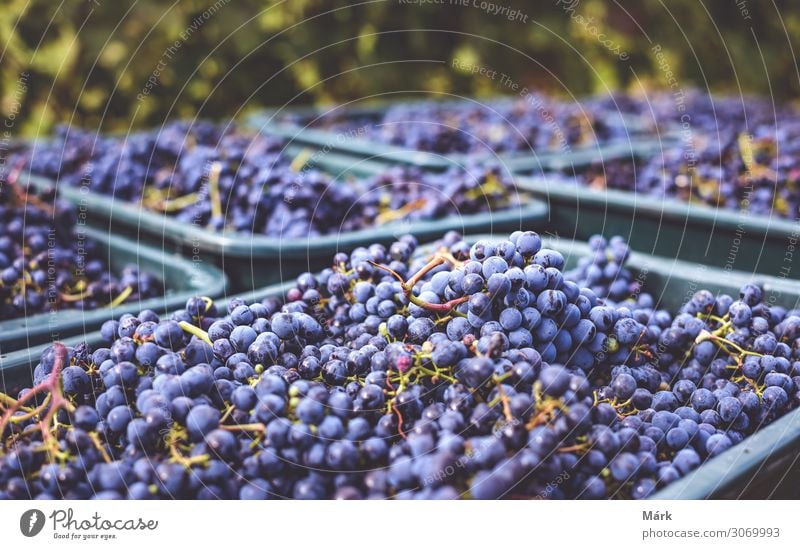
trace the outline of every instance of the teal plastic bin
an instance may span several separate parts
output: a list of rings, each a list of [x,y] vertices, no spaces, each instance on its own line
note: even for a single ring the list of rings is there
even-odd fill
[[[98,329],[106,320],[115,319],[124,313],[137,312],[143,309],[151,309],[159,313],[173,310],[185,303],[189,297],[196,295],[221,296],[226,288],[227,278],[219,269],[207,262],[193,262],[177,255],[166,253],[156,248],[140,243],[132,242],[127,238],[94,228],[84,227],[82,231],[86,238],[98,242],[104,251],[104,258],[113,272],[120,272],[126,265],[134,264],[142,271],[150,272],[163,283],[165,292],[162,296],[145,299],[130,300],[112,308],[108,307],[94,310],[65,310],[37,314],[19,318],[0,321],[0,353],[5,353],[77,334],[87,333]]]
[[[706,264],[728,271],[735,270],[760,273],[786,279],[800,279],[800,267],[793,265],[800,254],[800,221],[794,222],[776,217],[760,217],[748,213],[715,208],[701,204],[681,202],[670,197],[659,198],[616,190],[598,190],[587,187],[574,178],[553,174],[517,178],[517,185],[548,203],[550,210],[550,229],[558,235],[572,239],[585,239],[594,234],[621,235],[629,241],[631,247],[639,251],[664,257],[676,257],[686,261]]]

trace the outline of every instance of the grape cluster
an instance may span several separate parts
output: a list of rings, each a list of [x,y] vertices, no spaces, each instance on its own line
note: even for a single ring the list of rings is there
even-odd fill
[[[89,310],[134,299],[144,299],[162,293],[161,282],[150,273],[140,271],[136,265],[129,265],[118,274],[112,272],[98,243],[81,234],[77,227],[77,211],[75,207],[56,198],[53,189],[47,189],[37,194],[23,189],[16,180],[17,173],[13,168],[8,175],[0,177],[3,183],[0,187],[0,320],[30,316],[39,313],[71,308]]]
[[[473,165],[451,169],[443,174],[429,174],[412,168],[390,169],[373,177],[340,181],[306,163],[309,155],[305,152],[294,157],[286,152],[284,141],[267,135],[250,135],[234,129],[202,123],[173,122],[156,131],[136,133],[126,137],[99,136],[90,132],[61,127],[52,141],[34,146],[22,159],[31,173],[48,177],[68,186],[87,188],[95,192],[138,204],[149,210],[173,216],[188,225],[211,230],[298,238],[365,229],[399,220],[430,220],[452,215],[463,215],[513,206],[519,202],[513,181],[498,168]]]
[[[199,499],[332,498],[642,498],[673,482],[800,403],[800,313],[768,305],[759,286],[746,285],[737,298],[699,290],[674,316],[640,297],[617,304],[599,297],[593,288],[609,293],[615,282],[592,275],[591,260],[572,272],[590,280],[591,287],[571,280],[562,253],[544,247],[538,233],[517,231],[502,241],[481,240],[470,245],[456,234],[448,233],[432,251],[419,250],[413,237],[403,237],[389,247],[378,244],[335,255],[330,267],[316,275],[302,273],[283,299],[271,298],[253,304],[234,297],[222,311],[208,298],[194,298],[168,319],[147,311],[106,323],[101,330],[109,346],[99,348],[54,346],[47,350],[34,370],[34,386],[14,396],[0,394],[0,498],[195,498]],[[592,248],[602,263],[624,269],[624,244],[593,239]]]
[[[565,272],[565,276],[582,286],[591,289],[597,297],[617,303],[636,298],[638,307],[653,307],[652,296],[646,293],[642,293],[642,283],[625,265],[630,255],[630,248],[622,236],[615,236],[608,240],[600,235],[595,235],[588,240],[590,252],[588,256],[580,258],[575,269]]]
[[[531,94],[524,98],[512,101],[506,100],[483,102],[421,102],[393,105],[377,116],[353,115],[346,109],[339,109],[313,119],[287,114],[283,121],[302,126],[338,132],[344,136],[353,135],[408,149],[444,154],[455,153],[505,153],[560,150],[603,143],[628,136],[625,127],[620,121],[617,110],[604,108],[597,102],[582,103],[561,101],[543,94]]]
[[[753,128],[770,124],[781,118],[795,116],[793,107],[786,104],[776,104],[769,98],[754,96],[713,95],[698,89],[686,89],[683,94],[658,91],[649,92],[644,96],[617,94],[603,99],[599,102],[604,108],[617,110],[625,114],[647,120],[661,132],[689,127],[693,130],[710,133],[725,132],[748,127]]]
[[[563,174],[576,176],[579,182],[592,188],[631,191],[660,198],[674,198],[682,201],[704,203],[711,206],[760,215],[773,215],[787,219],[796,219],[800,213],[800,194],[797,190],[800,179],[800,170],[793,153],[777,155],[777,151],[786,149],[772,136],[753,140],[741,134],[738,139],[731,139],[721,148],[715,144],[699,150],[698,161],[686,162],[684,149],[670,147],[652,159],[640,158],[634,161],[616,159],[568,169]]]
[[[687,98],[682,109],[677,110],[674,97],[657,95],[650,99],[655,122],[664,130],[677,125],[678,140],[674,145],[666,140],[660,153],[650,158],[618,159],[570,168],[563,173],[576,176],[581,183],[597,189],[615,189],[706,204],[716,207],[749,212],[758,215],[772,215],[795,220],[800,214],[800,164],[797,160],[800,131],[800,119],[795,111],[787,107],[776,108],[768,101],[749,98],[717,98],[695,93]],[[637,108],[644,108],[643,100]]]

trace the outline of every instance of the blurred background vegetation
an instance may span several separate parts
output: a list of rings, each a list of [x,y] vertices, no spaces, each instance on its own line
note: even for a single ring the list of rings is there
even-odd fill
[[[540,2],[507,0],[382,0],[351,2],[323,0],[197,0],[116,2],[109,0],[4,0],[0,15],[0,109],[5,117],[6,135],[47,134],[57,122],[118,131],[157,125],[167,119],[181,117],[227,118],[261,106],[342,101],[388,93],[425,91],[485,96],[511,92],[503,81],[453,67],[452,59],[507,74],[515,84],[578,96],[620,89],[637,91],[666,85],[664,68],[672,69],[679,85],[721,92],[770,94],[782,100],[792,100],[800,91],[795,46],[800,36],[800,2],[757,2],[753,0],[678,0],[666,1],[544,0]],[[512,22],[502,8],[521,10]],[[660,44],[665,56],[659,60],[651,48]]]

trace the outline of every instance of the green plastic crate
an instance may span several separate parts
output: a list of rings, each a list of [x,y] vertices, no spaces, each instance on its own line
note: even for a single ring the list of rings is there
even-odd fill
[[[679,481],[654,494],[653,499],[675,499],[797,497],[795,479],[800,478],[800,469],[795,464],[800,446],[800,408],[767,426],[721,455],[712,459]],[[628,265],[643,280],[645,290],[653,294],[660,306],[673,312],[697,290],[703,289],[736,295],[740,287],[747,282],[758,282],[764,287],[766,297],[775,304],[790,308],[800,307],[800,287],[769,276],[724,271],[691,264],[678,260],[662,258],[632,252]],[[33,369],[46,345],[0,356],[0,381],[5,392],[20,388],[30,381]],[[573,267],[579,258],[589,253],[587,244],[562,239],[544,238],[544,246],[559,250],[565,257],[567,268]],[[291,284],[270,287],[236,296],[253,301],[271,297],[282,297]],[[73,346],[83,342],[96,345],[103,341],[98,331],[84,336],[67,339],[64,344]],[[434,248],[422,246],[419,253],[432,253]],[[471,238],[491,238],[490,234]],[[221,300],[218,305],[225,306],[228,300]]]
[[[117,318],[122,314],[150,308],[160,313],[173,310],[186,302],[189,297],[200,294],[215,297],[222,295],[226,288],[227,277],[218,269],[207,263],[197,263],[140,243],[133,243],[126,238],[93,228],[85,227],[81,231],[88,239],[99,243],[104,251],[104,258],[115,273],[129,264],[137,265],[140,270],[152,273],[164,284],[165,292],[162,296],[139,300],[131,300],[112,308],[108,307],[94,310],[63,310],[51,313],[47,312],[8,320],[0,321],[0,353],[5,353],[47,341],[96,330],[107,320]]]
[[[800,256],[800,222],[794,222],[775,217],[765,217],[692,203],[685,203],[668,197],[658,198],[617,190],[597,190],[586,187],[573,178],[553,174],[530,177],[519,176],[516,183],[519,187],[546,201],[550,209],[550,228],[558,235],[572,239],[584,239],[594,234],[623,235],[634,249],[664,257],[675,257],[688,261],[706,264],[728,271],[756,272],[786,279],[800,279],[800,268],[793,267],[793,259]]]
[[[547,218],[547,209],[542,201],[524,198],[521,205],[502,210],[466,215],[453,215],[440,219],[408,223],[398,222],[352,232],[296,239],[284,239],[258,234],[220,233],[185,224],[169,216],[146,210],[135,204],[113,199],[104,195],[62,185],[58,190],[60,197],[76,204],[111,232],[122,233],[164,249],[172,249],[193,258],[200,258],[220,266],[230,277],[233,291],[244,291],[291,279],[302,271],[316,271],[327,265],[335,253],[375,242],[390,243],[403,234],[413,234],[422,241],[436,239],[449,230],[456,230],[466,234],[479,232],[512,231],[521,227],[539,229],[543,228]],[[314,165],[338,178],[349,176],[362,177],[376,174],[387,169],[386,165],[327,152]],[[21,179],[38,187],[53,186],[52,180],[25,174]],[[291,154],[298,153],[298,149],[291,149]]]
[[[404,98],[399,100],[381,100],[366,104],[333,106],[328,108],[308,106],[275,108],[263,110],[252,114],[245,119],[245,125],[252,129],[287,138],[293,145],[304,144],[389,163],[409,164],[433,170],[443,170],[451,166],[477,161],[492,161],[514,171],[552,169],[567,162],[587,162],[601,154],[607,158],[651,153],[664,145],[665,141],[677,140],[674,134],[653,135],[651,126],[636,117],[620,114],[618,123],[624,126],[629,138],[581,147],[572,147],[569,151],[552,150],[515,152],[498,154],[484,153],[470,154],[456,153],[442,154],[424,151],[418,151],[374,141],[356,132],[342,132],[299,126],[284,120],[288,117],[296,117],[302,120],[312,120],[341,108],[348,117],[366,119],[376,123],[387,108],[399,104],[430,103],[431,99],[417,100]],[[437,100],[444,105],[468,102],[469,101]]]

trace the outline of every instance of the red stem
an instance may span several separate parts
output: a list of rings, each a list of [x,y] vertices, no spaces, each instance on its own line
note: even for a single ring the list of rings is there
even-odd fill
[[[61,370],[63,369],[67,356],[67,348],[61,343],[56,341],[53,345],[55,354],[53,369],[46,379],[34,387],[7,409],[0,420],[0,437],[4,433],[9,421],[22,406],[36,395],[45,392],[50,392],[51,400],[46,416],[39,422],[44,438],[49,438],[49,425],[58,409],[62,407],[68,408],[72,406],[63,396],[59,388]]]
[[[428,263],[407,281],[404,281],[398,273],[389,267],[370,261],[368,262],[376,267],[389,273],[401,282],[401,286],[404,294],[410,302],[424,309],[439,313],[449,313],[460,304],[468,301],[469,297],[465,296],[460,297],[441,304],[430,303],[420,299],[413,295],[413,289],[417,282],[426,274],[436,267],[448,261],[441,256],[437,256]]]

